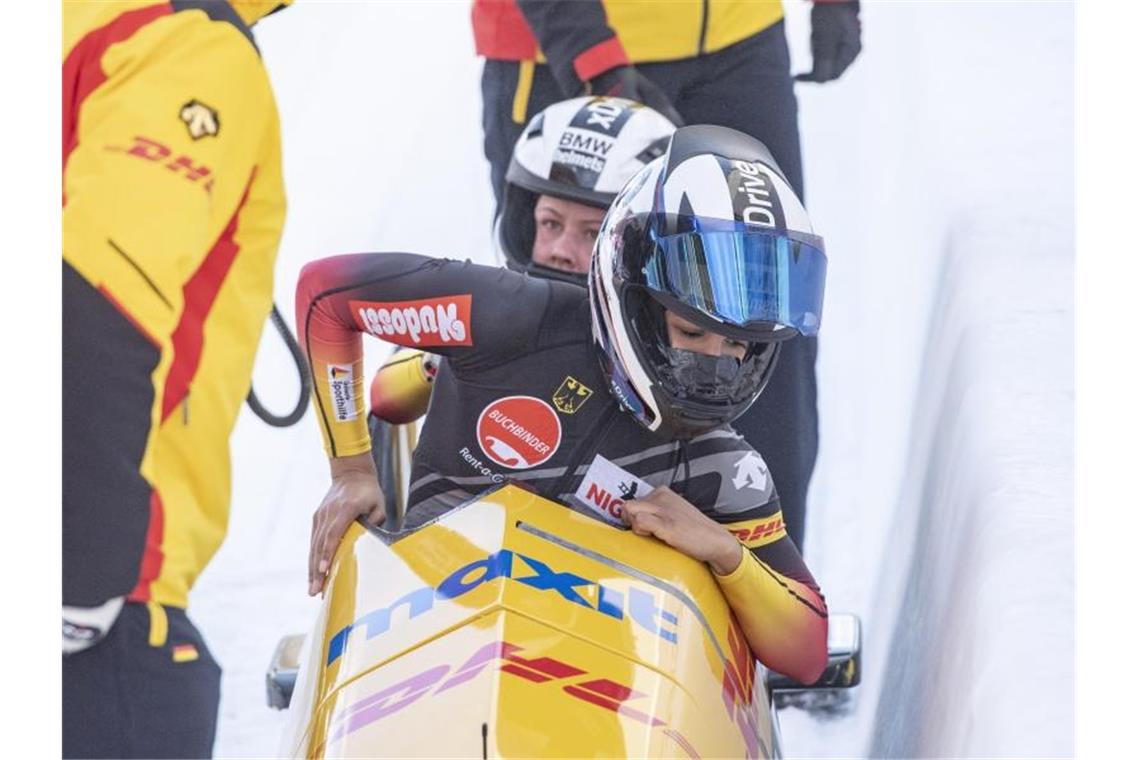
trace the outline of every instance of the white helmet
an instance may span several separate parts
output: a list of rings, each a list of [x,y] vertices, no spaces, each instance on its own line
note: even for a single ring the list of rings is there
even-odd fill
[[[614,396],[646,427],[673,438],[688,438],[732,421],[754,403],[774,368],[779,341],[798,335],[815,335],[819,327],[826,269],[823,240],[814,234],[808,215],[764,144],[732,129],[704,125],[679,128],[672,138],[666,154],[643,169],[624,188],[605,217],[593,252],[589,280],[593,334]],[[713,357],[672,348],[665,325],[665,308],[706,330],[750,344],[743,361],[730,356]]]
[[[526,127],[516,144],[506,175],[502,209],[496,223],[496,239],[502,256],[512,269],[585,284],[586,275],[561,272],[532,262],[532,250],[535,238],[534,209],[539,195],[548,195],[602,209],[607,208],[627,181],[652,160],[662,155],[675,126],[657,111],[634,101],[612,97],[580,97],[553,104],[535,116]]]

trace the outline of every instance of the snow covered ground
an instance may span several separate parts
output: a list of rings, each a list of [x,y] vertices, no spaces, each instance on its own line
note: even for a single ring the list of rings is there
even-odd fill
[[[1063,2],[892,3],[863,1],[864,53],[838,84],[799,87],[809,208],[828,244],[830,271],[820,358],[821,453],[810,497],[807,558],[834,611],[856,611],[864,621],[864,680],[848,713],[822,720],[793,709],[781,713],[785,750],[791,756],[1067,756],[1073,754],[1073,7]],[[481,144],[478,60],[474,57],[466,2],[300,3],[256,27],[281,108],[290,209],[277,271],[277,300],[289,319],[297,272],[306,261],[335,252],[405,250],[490,262],[489,225],[492,201]],[[216,755],[265,758],[277,751],[283,716],[264,707],[263,672],[279,635],[308,628],[316,607],[304,592],[309,519],[328,481],[314,416],[285,431],[268,428],[245,409],[234,437],[234,502],[228,538],[195,589],[190,609],[225,671]],[[261,399],[275,409],[292,407],[296,375],[276,334],[267,329],[253,381]],[[808,68],[806,3],[788,2],[795,70]]]

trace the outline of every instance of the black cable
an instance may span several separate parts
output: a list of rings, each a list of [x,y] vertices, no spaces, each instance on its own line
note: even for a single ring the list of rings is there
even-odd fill
[[[288,427],[294,425],[304,416],[312,389],[312,381],[307,363],[298,343],[274,303],[270,316],[271,320],[284,341],[295,363],[300,380],[300,393],[296,406],[288,416],[277,416],[266,409],[260,402],[252,386],[246,400],[252,411],[261,419],[268,424],[275,427]]]

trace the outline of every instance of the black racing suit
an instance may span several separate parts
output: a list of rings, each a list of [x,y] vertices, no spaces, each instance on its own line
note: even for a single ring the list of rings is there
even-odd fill
[[[306,265],[297,288],[297,323],[314,375],[315,400],[329,456],[342,457],[369,451],[362,385],[360,333],[445,355],[414,457],[408,507],[408,526],[419,524],[508,479],[519,480],[543,496],[590,515],[598,513],[575,495],[597,454],[653,487],[667,486],[739,537],[757,562],[746,555],[738,572],[754,572],[745,609],[756,608],[758,619],[732,605],[743,625],[763,628],[773,651],[755,653],[765,664],[784,673],[810,675],[820,652],[826,660],[826,604],[784,527],[775,487],[759,454],[727,425],[683,443],[651,433],[621,408],[610,391],[592,341],[587,291],[580,287],[490,267],[404,254],[366,254],[332,257]]]

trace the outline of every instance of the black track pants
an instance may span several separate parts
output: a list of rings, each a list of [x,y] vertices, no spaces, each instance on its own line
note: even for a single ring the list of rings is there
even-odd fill
[[[63,658],[62,676],[63,758],[204,758],[212,755],[219,701],[221,672],[199,633],[181,608],[163,607],[167,623],[165,642],[156,646],[152,635],[152,613],[145,604],[127,603],[106,637],[91,648]]]

